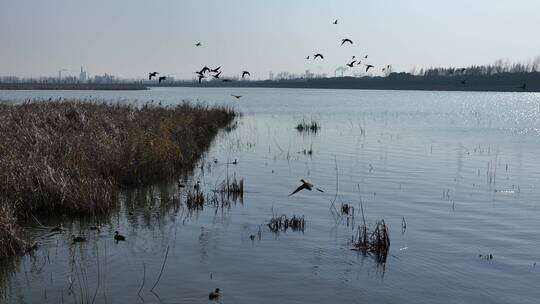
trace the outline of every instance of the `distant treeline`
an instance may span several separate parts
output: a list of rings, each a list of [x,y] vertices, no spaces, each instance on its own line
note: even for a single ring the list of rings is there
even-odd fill
[[[168,86],[211,87],[257,87],[280,88],[309,88],[332,89],[370,89],[393,90],[432,90],[455,91],[513,91],[540,92],[540,72],[506,72],[489,74],[483,68],[478,70],[470,69],[451,72],[445,69],[432,69],[424,71],[420,76],[409,73],[393,73],[385,77],[342,77],[306,79],[300,78],[296,79],[255,81],[243,81],[227,82],[211,81],[201,83],[188,81],[168,83],[162,86]]]

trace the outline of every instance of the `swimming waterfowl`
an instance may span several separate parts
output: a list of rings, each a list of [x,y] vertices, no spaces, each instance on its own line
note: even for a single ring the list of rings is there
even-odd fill
[[[220,289],[218,288],[216,288],[214,292],[210,292],[209,295],[209,300],[215,300],[219,298],[220,294]]]
[[[291,196],[296,193],[304,189],[311,191],[314,189],[320,192],[324,192],[324,191],[316,187],[314,187],[314,185],[308,182],[303,179],[301,179],[302,185],[300,186],[290,194],[288,195]]]
[[[73,243],[84,242],[86,241],[86,237],[80,236],[78,236],[72,235],[72,239]]]
[[[120,232],[116,231],[115,230],[115,234],[114,239],[117,241],[124,241],[126,240],[125,236],[124,236],[118,233]]]

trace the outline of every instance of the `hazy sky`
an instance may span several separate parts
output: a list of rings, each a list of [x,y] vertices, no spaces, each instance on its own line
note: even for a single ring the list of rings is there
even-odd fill
[[[189,78],[204,65],[215,66],[222,65],[225,75],[237,75],[244,69],[250,70],[255,78],[267,78],[269,70],[300,73],[309,68],[312,72],[333,74],[336,67],[345,64],[354,55],[370,54],[367,62],[378,66],[393,64],[394,70],[409,71],[412,67],[447,66],[461,66],[490,63],[499,58],[521,61],[540,55],[540,0],[380,0],[306,1],[208,0],[191,1],[177,0],[103,0],[95,1],[59,0],[0,0],[0,75],[38,76],[57,75],[59,68],[69,69],[64,74],[77,74],[81,64],[92,74],[110,73],[124,77],[146,77],[148,71],[155,70],[181,78]],[[326,58],[322,61],[305,60],[306,55],[322,52]],[[340,47],[341,38],[351,38],[355,45]],[[199,49],[194,46],[198,40],[204,44]],[[339,19],[339,25],[331,24],[334,19]]]

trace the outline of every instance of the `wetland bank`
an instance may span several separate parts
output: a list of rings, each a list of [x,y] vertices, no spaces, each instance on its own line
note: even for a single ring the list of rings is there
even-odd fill
[[[142,183],[126,183],[116,195],[117,203],[107,212],[85,216],[63,215],[23,219],[25,236],[42,236],[46,228],[62,225],[64,232],[40,240],[41,246],[30,254],[19,256],[1,269],[2,302],[89,303],[135,302],[156,303],[206,303],[209,292],[220,287],[222,303],[327,302],[356,302],[444,303],[449,296],[463,303],[536,303],[540,295],[535,285],[540,281],[538,249],[538,210],[540,96],[533,93],[500,93],[213,88],[157,88],[144,91],[117,92],[77,91],[0,91],[0,99],[22,101],[30,98],[107,99],[139,107],[151,99],[173,109],[181,99],[191,100],[194,107],[201,99],[210,107],[231,107],[243,117],[235,117],[236,127],[217,132],[193,167],[172,179],[158,178]],[[235,200],[226,198],[227,181],[235,181],[242,184],[243,196]],[[188,208],[187,192],[196,193],[195,185],[206,200],[197,208]],[[326,192],[303,191],[288,197],[304,178]],[[383,264],[372,244],[385,243],[388,235],[391,243]],[[301,122],[317,122],[317,132],[299,132],[296,127]],[[366,233],[384,225],[389,234],[377,239],[376,234],[364,233],[364,213]],[[71,235],[85,235],[87,242],[72,244]],[[117,243],[112,237],[118,229],[127,239]],[[233,103],[224,96],[243,94],[241,101]],[[358,242],[373,235],[376,243]],[[113,166],[102,165],[113,173],[121,170]],[[289,229],[278,225],[289,219]],[[216,193],[219,204],[212,203]]]

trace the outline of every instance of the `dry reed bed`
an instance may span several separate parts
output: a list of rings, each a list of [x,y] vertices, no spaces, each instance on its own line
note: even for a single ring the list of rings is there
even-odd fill
[[[163,107],[146,104],[140,107],[102,102],[83,102],[75,100],[58,100],[45,102],[35,101],[17,105],[0,104],[0,133],[2,137],[0,144],[0,211],[0,257],[10,255],[12,251],[5,244],[15,240],[13,232],[15,228],[14,219],[28,218],[32,214],[94,214],[107,211],[116,204],[118,191],[121,187],[138,186],[166,179],[186,170],[191,170],[221,128],[227,128],[237,115],[231,108],[213,107],[183,103],[173,107]],[[10,232],[4,234],[5,226]]]

